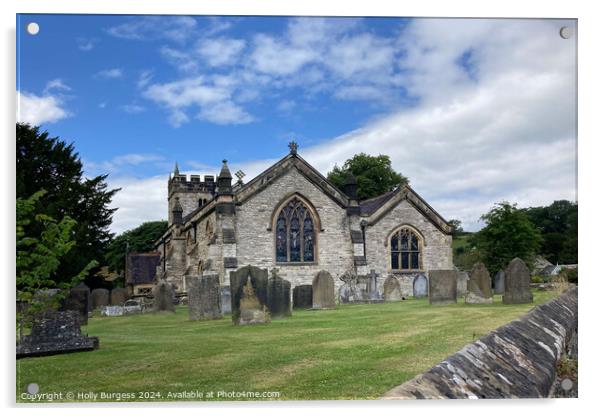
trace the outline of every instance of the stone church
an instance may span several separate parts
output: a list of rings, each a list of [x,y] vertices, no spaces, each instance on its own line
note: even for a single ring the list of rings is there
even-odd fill
[[[250,265],[268,269],[277,268],[280,276],[290,281],[292,286],[311,284],[314,276],[321,270],[329,271],[335,281],[335,291],[344,283],[338,278],[347,272],[358,276],[377,273],[380,293],[386,276],[394,276],[399,280],[403,294],[411,296],[413,279],[420,275],[428,276],[429,270],[452,269],[451,229],[448,223],[409,186],[403,186],[369,200],[358,201],[356,180],[351,175],[346,179],[343,193],[298,154],[296,142],[291,142],[286,156],[247,183],[233,180],[225,159],[218,177],[194,175],[187,176],[179,173],[177,166],[168,183],[168,230],[155,244],[161,257],[157,270],[157,276],[163,276],[180,292],[186,292],[186,276],[218,274],[222,285],[229,285],[229,273],[243,266]]]

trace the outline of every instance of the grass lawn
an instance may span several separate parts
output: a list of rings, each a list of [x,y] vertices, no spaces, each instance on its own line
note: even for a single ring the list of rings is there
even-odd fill
[[[370,305],[344,305],[330,311],[295,311],[292,318],[273,321],[270,325],[235,327],[229,318],[206,322],[189,322],[187,307],[179,307],[175,314],[150,314],[119,317],[94,317],[82,331],[100,338],[100,349],[95,351],[17,360],[17,402],[29,402],[19,397],[29,383],[38,383],[41,392],[114,392],[119,393],[158,392],[163,400],[170,400],[167,393],[194,390],[208,392],[235,391],[280,392],[279,400],[336,399],[375,399],[393,387],[428,369],[463,346],[527,312],[533,305],[502,305],[500,296],[496,296],[493,305],[467,305],[462,301],[455,305],[430,307],[425,299]],[[555,295],[550,292],[534,292],[535,303],[544,303]]]

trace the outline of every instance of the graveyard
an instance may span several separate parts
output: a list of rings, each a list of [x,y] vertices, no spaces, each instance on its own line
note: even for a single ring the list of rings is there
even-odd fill
[[[38,383],[41,392],[85,392],[126,393],[153,392],[155,401],[184,400],[182,392],[195,390],[205,392],[278,392],[277,396],[264,398],[260,400],[376,399],[392,388],[427,370],[464,346],[484,336],[493,330],[525,314],[536,305],[545,303],[557,295],[555,291],[533,291],[533,303],[503,304],[501,295],[492,295],[492,303],[469,304],[458,298],[458,303],[430,305],[427,298],[372,304],[342,304],[333,309],[316,310],[294,309],[292,316],[276,317],[267,325],[233,325],[229,314],[220,319],[202,321],[190,320],[188,306],[177,306],[174,312],[151,313],[101,318],[97,311],[81,329],[83,335],[100,338],[100,349],[45,357],[24,358],[17,361],[17,392],[24,392],[28,383]],[[127,400],[150,400],[146,397]],[[221,400],[216,396],[205,400]]]

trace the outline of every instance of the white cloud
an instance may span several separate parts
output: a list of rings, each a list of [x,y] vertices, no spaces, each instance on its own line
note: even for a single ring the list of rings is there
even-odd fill
[[[143,112],[146,111],[146,107],[133,103],[129,104],[123,105],[119,108],[123,111],[130,114],[138,114]]]
[[[57,78],[47,82],[46,86],[44,90],[44,94],[48,94],[49,92],[53,90],[66,91],[71,91],[71,87],[70,87],[65,84],[64,84],[62,80]]]
[[[86,52],[91,51],[100,41],[100,39],[96,38],[88,38],[80,37],[76,39],[77,45],[79,50]]]
[[[147,153],[134,153],[130,154],[126,154],[114,157],[110,160],[96,162],[89,160],[84,160],[85,174],[91,176],[99,174],[122,175],[124,171],[133,166],[138,166],[144,164],[152,163],[156,165],[163,163],[165,159],[162,155]]]
[[[17,91],[17,121],[23,123],[28,123],[32,125],[40,125],[46,123],[53,123],[71,116],[71,113],[64,108],[62,99],[57,96],[46,94],[40,96],[23,91]]]
[[[221,66],[234,64],[238,59],[245,46],[245,41],[240,39],[224,38],[205,39],[201,40],[198,46],[197,50],[200,56],[211,66]]]
[[[147,86],[153,78],[154,74],[152,70],[144,70],[140,72],[137,83],[137,87],[139,88],[143,88]]]
[[[151,40],[164,39],[177,42],[183,42],[193,33],[197,26],[197,22],[193,17],[185,16],[138,16],[131,18],[125,23],[108,28],[106,32],[113,36],[129,40]]]
[[[102,70],[94,74],[99,78],[112,79],[116,79],[124,77],[123,76],[123,70],[120,68],[112,68],[108,69]]]

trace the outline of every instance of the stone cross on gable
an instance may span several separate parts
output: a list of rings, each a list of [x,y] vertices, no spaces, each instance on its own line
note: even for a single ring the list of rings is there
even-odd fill
[[[294,154],[293,155],[297,154],[298,143],[297,145],[296,141],[292,140],[289,144],[290,154]]]

